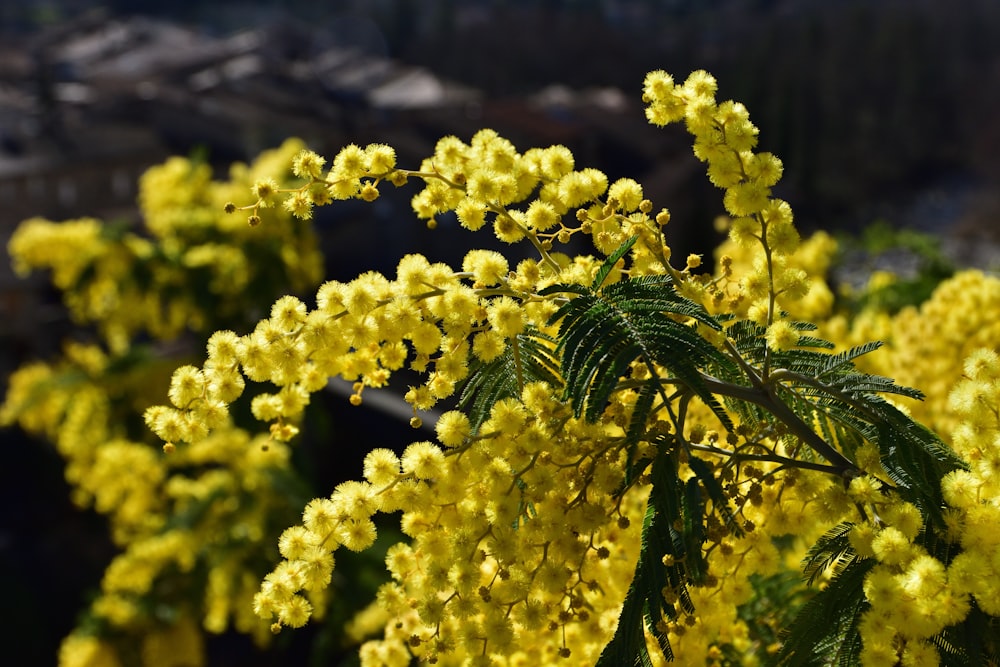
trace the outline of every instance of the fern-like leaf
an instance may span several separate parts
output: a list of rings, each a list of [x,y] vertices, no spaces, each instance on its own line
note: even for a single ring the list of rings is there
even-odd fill
[[[646,644],[644,628],[655,638],[664,656],[669,660],[674,657],[667,636],[661,629],[663,620],[675,618],[676,613],[672,605],[667,604],[663,594],[664,589],[674,590],[683,609],[689,613],[695,611],[686,587],[687,578],[681,564],[689,562],[687,556],[701,557],[701,544],[695,555],[686,551],[685,541],[674,526],[672,517],[679,516],[682,492],[674,460],[661,450],[653,462],[651,475],[653,483],[642,528],[640,553],[614,635],[602,652],[595,667],[651,667],[652,663]],[[664,566],[664,555],[673,556],[672,563]]]
[[[458,406],[468,415],[473,429],[478,429],[488,416],[491,408],[499,400],[510,397],[520,397],[522,385],[536,381],[543,381],[558,389],[562,384],[557,360],[554,355],[555,340],[534,328],[530,327],[515,338],[499,357],[487,363],[479,362],[474,363],[459,395]]]
[[[868,606],[862,587],[865,576],[876,563],[874,559],[853,559],[837,572],[826,588],[816,594],[799,612],[785,636],[777,662],[783,667],[809,667],[828,664],[849,665],[857,664],[856,659],[860,649],[860,638],[857,627],[861,614]],[[828,659],[835,651],[836,655],[833,664]]]
[[[655,364],[665,367],[677,381],[694,391],[717,415],[728,428],[731,418],[704,386],[698,369],[713,363],[726,363],[725,357],[685,322],[689,319],[718,330],[721,326],[699,305],[681,296],[676,290],[670,276],[662,275],[626,279],[600,288],[581,289],[580,285],[555,285],[543,290],[543,294],[565,293],[577,295],[560,307],[550,320],[550,324],[560,323],[557,350],[561,356],[561,368],[565,383],[564,395],[570,401],[576,415],[594,421],[603,411],[620,380],[635,361],[643,361],[649,368],[653,377],[657,376]],[[661,385],[660,394],[666,399]]]
[[[817,373],[817,377],[821,378],[826,375],[839,371],[843,368],[848,365],[853,369],[853,361],[858,358],[882,347],[883,343],[880,341],[871,341],[862,345],[854,347],[844,352],[829,356],[823,368]]]
[[[854,550],[849,541],[849,537],[854,524],[846,521],[835,526],[822,535],[808,551],[804,559],[802,568],[808,584],[812,585],[816,578],[822,574],[830,565],[835,563],[844,557],[851,557],[855,555]]]

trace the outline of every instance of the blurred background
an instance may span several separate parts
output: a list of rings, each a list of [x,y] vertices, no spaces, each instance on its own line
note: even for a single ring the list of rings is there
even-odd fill
[[[682,81],[692,69],[706,68],[720,80],[719,98],[743,101],[760,129],[760,148],[781,156],[786,173],[775,193],[792,203],[800,229],[856,233],[879,220],[887,228],[927,232],[954,265],[997,269],[1000,257],[1000,6],[996,0],[836,0],[363,0],[321,3],[302,0],[121,0],[105,2],[0,0],[0,240],[5,242],[20,220],[37,215],[59,220],[84,216],[137,223],[136,180],[143,170],[173,154],[196,156],[224,173],[227,166],[295,135],[329,158],[344,144],[382,141],[396,147],[402,165],[416,165],[444,134],[467,139],[480,127],[492,127],[522,149],[560,143],[574,150],[578,165],[599,167],[613,180],[626,175],[642,182],[650,199],[674,213],[669,229],[675,254],[708,253],[721,240],[711,221],[722,212],[720,196],[706,180],[681,128],[655,129],[645,122],[639,97],[644,73],[662,67]],[[19,665],[54,665],[55,650],[113,552],[98,516],[73,509],[55,451],[5,430],[0,480],[0,573],[17,603],[4,605],[0,632],[32,657]],[[317,216],[330,278],[348,279],[369,268],[390,272],[405,251],[456,262],[471,240],[446,219],[432,234],[412,217],[406,191],[371,205],[344,203]],[[24,360],[53,355],[70,324],[43,276],[17,280],[6,261],[0,263],[0,384]],[[341,417],[333,405],[330,414],[381,438],[412,437],[398,423],[375,417]],[[330,475],[356,476],[356,464]]]

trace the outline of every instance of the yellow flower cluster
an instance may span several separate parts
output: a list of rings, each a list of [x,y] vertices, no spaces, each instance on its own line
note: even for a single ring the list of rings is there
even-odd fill
[[[308,620],[311,606],[300,594],[327,586],[335,550],[342,546],[354,550],[366,549],[375,539],[374,512],[402,512],[401,527],[412,541],[391,547],[386,564],[394,580],[379,591],[379,603],[392,619],[384,638],[362,646],[362,665],[408,665],[411,653],[438,664],[459,664],[473,656],[505,656],[509,664],[546,664],[561,655],[572,658],[568,664],[592,664],[602,647],[634,563],[636,539],[627,516],[642,509],[631,497],[619,505],[611,496],[622,481],[622,451],[614,446],[616,429],[572,418],[544,384],[527,384],[521,396],[496,402],[477,435],[472,435],[467,416],[455,411],[444,413],[437,425],[439,443],[415,442],[399,456],[388,449],[374,449],[364,460],[364,481],[340,484],[330,497],[314,499],[304,510],[302,524],[285,530],[279,545],[285,560],[266,577],[254,604],[257,612],[281,625],[300,626]]]
[[[905,308],[893,316],[877,311],[864,312],[849,324],[842,317],[832,321],[829,328],[835,340],[844,340],[854,344],[867,340],[877,339],[886,341],[886,350],[871,356],[867,362],[870,370],[896,379],[902,384],[919,388],[927,397],[923,402],[909,401],[905,406],[916,419],[947,438],[958,425],[959,420],[948,407],[950,390],[962,378],[964,360],[978,348],[996,348],[1000,339],[1000,278],[974,270],[965,270],[942,282],[927,301],[919,306]]]
[[[861,619],[860,630],[863,642],[862,663],[867,666],[894,664],[937,666],[941,659],[932,639],[948,627],[963,621],[974,607],[991,616],[1000,616],[996,554],[1000,552],[1000,539],[995,528],[1000,518],[1000,435],[1000,358],[993,349],[980,348],[972,353],[963,364],[964,378],[957,383],[947,398],[951,414],[959,420],[952,437],[957,452],[969,462],[969,469],[958,469],[946,474],[940,483],[947,506],[945,513],[947,528],[940,537],[951,545],[949,559],[943,560],[929,553],[917,540],[925,526],[920,512],[913,505],[886,497],[864,477],[850,483],[853,498],[876,506],[879,520],[874,524],[858,524],[852,531],[851,542],[860,556],[878,561],[865,578],[864,593],[870,606]]]
[[[789,261],[799,246],[799,235],[793,224],[792,210],[787,202],[771,196],[771,188],[782,177],[782,162],[771,153],[753,151],[757,143],[758,128],[751,122],[745,105],[734,101],[716,102],[717,84],[714,77],[703,71],[693,72],[682,85],[677,85],[669,74],[661,70],[649,73],[644,82],[643,99],[647,104],[646,117],[657,126],[682,120],[694,138],[694,154],[706,164],[709,180],[724,191],[723,203],[732,220],[729,226],[729,238],[735,246],[753,250],[753,267],[730,285],[710,285],[707,291],[708,301],[718,309],[724,302],[726,312],[742,309],[748,318],[768,328],[768,345],[775,350],[789,349],[797,343],[797,333],[780,317],[782,312],[814,290],[806,271]],[[823,299],[818,293],[812,299]]]
[[[859,628],[863,645],[860,662],[866,666],[901,664],[920,666],[939,665],[940,655],[931,640],[946,628],[965,619],[970,609],[969,589],[957,585],[947,566],[915,542],[924,525],[920,512],[912,505],[896,499],[873,503],[880,518],[877,524],[857,524],[851,534],[851,543],[859,555],[876,561],[864,580],[864,594],[870,608],[862,615]],[[873,486],[863,489],[860,477],[851,483],[854,498],[873,498]]]
[[[77,321],[96,324],[105,344],[66,343],[60,361],[27,364],[13,373],[0,413],[0,426],[16,425],[52,441],[63,458],[74,503],[107,515],[112,538],[122,552],[110,563],[98,593],[87,613],[89,626],[105,627],[112,642],[77,633],[66,640],[61,655],[62,664],[127,664],[194,665],[202,663],[202,630],[219,634],[233,626],[265,643],[271,637],[266,625],[253,614],[251,600],[259,584],[259,543],[276,539],[274,522],[291,521],[293,500],[281,494],[273,481],[290,474],[286,447],[263,436],[253,439],[221,414],[210,437],[169,457],[149,440],[148,431],[129,432],[136,414],[163,397],[157,386],[166,383],[170,361],[156,360],[156,354],[177,354],[167,347],[151,355],[133,346],[135,337],[170,339],[187,330],[244,319],[242,297],[247,291],[274,294],[276,289],[299,289],[319,282],[321,261],[313,231],[285,211],[269,212],[265,229],[251,230],[223,212],[224,202],[243,194],[261,174],[279,174],[283,183],[294,177],[288,165],[303,145],[293,140],[263,155],[251,166],[234,165],[229,182],[213,181],[208,166],[177,157],[148,171],[141,180],[140,195],[144,229],[127,230],[90,219],[55,223],[34,218],[20,225],[8,246],[18,272],[51,267],[53,280]],[[171,389],[170,396],[178,401],[192,392],[191,377]],[[179,624],[165,624],[154,615],[174,614]],[[163,650],[176,640],[171,660]],[[233,397],[234,387],[222,387],[222,395]]]
[[[805,295],[795,300],[785,299],[780,305],[792,320],[823,323],[834,315],[835,298],[828,282],[828,272],[837,251],[837,243],[827,232],[818,231],[802,241],[785,259],[787,268],[804,277],[806,282]],[[713,311],[737,314],[742,317],[747,317],[753,302],[750,296],[763,294],[767,287],[761,284],[765,275],[760,272],[761,244],[741,245],[728,237],[715,251],[717,281],[722,283],[721,290],[725,297],[715,297],[709,304]],[[731,219],[720,219],[720,227],[731,229]]]
[[[159,491],[166,475],[156,450],[148,445],[129,440],[113,425],[111,394],[135,390],[129,379],[113,388],[107,386],[105,377],[109,363],[107,355],[97,346],[68,343],[64,349],[64,360],[54,364],[33,362],[17,370],[11,377],[5,401],[0,407],[0,425],[17,423],[28,432],[47,437],[66,461],[66,478],[73,488],[73,501],[83,507],[91,506],[110,517],[113,538],[119,543],[125,543],[133,536],[154,529],[164,503]]]
[[[442,139],[417,170],[398,167],[394,150],[382,144],[345,147],[330,161],[292,141],[218,184],[205,166],[177,158],[145,175],[140,196],[149,235],[113,232],[93,220],[25,223],[10,244],[20,270],[48,266],[77,318],[100,325],[108,348],[68,344],[61,363],[28,365],[14,374],[0,420],[49,437],[65,458],[76,501],[107,514],[121,552],[108,567],[90,613],[130,646],[74,632],[61,646],[60,666],[201,664],[203,630],[221,633],[231,625],[263,642],[284,626],[298,628],[326,611],[339,548],[362,551],[376,543],[376,514],[398,514],[407,540],[389,548],[385,564],[392,579],[353,626],[364,667],[430,664],[473,666],[593,665],[614,635],[640,552],[653,472],[630,476],[631,466],[651,460],[670,442],[682,484],[706,474],[721,494],[708,501],[701,549],[708,567],[684,586],[661,590],[668,612],[658,625],[679,664],[766,664],[781,648],[781,601],[762,599],[762,582],[798,571],[803,555],[831,526],[850,521],[849,545],[871,568],[863,583],[862,664],[937,665],[941,633],[976,610],[998,617],[995,525],[1000,517],[1000,357],[1000,283],[978,272],[966,272],[943,284],[926,304],[893,317],[871,311],[850,322],[836,314],[825,276],[836,247],[825,233],[800,242],[789,205],[770,194],[783,169],[776,156],[755,152],[757,131],[741,103],[716,101],[716,80],[700,70],[680,84],[659,70],[643,82],[647,118],[656,125],[684,121],[711,181],[723,190],[729,236],[712,273],[699,273],[702,257],[690,254],[682,271],[671,266],[662,231],[671,214],[654,210],[638,182],[578,166],[563,145],[520,151],[492,130]],[[805,342],[797,321],[816,322],[827,337],[846,347],[885,337],[887,349],[860,362],[865,370],[897,378],[929,393],[913,414],[947,434],[968,465],[942,479],[945,529],[898,496],[874,442],[851,443],[849,475],[803,454],[802,428],[842,456],[826,426],[745,414],[747,423],[728,424],[649,359],[626,368],[595,422],[577,416],[556,378],[526,377],[530,359],[555,357],[558,330],[549,320],[568,297],[545,289],[557,284],[591,285],[606,257],[633,236],[638,239],[604,279],[669,275],[680,293],[731,323],[748,320],[762,328],[761,358],[748,360],[735,349],[733,329],[696,331],[747,372],[747,384],[728,388],[765,406],[792,371],[770,367]],[[241,331],[238,310],[276,264],[291,292],[319,282],[319,260],[307,222],[316,207],[351,198],[373,202],[386,182],[400,187],[413,178],[423,183],[411,206],[428,225],[452,212],[467,230],[490,229],[500,241],[530,243],[538,256],[513,265],[496,250],[470,250],[458,268],[407,254],[392,277],[374,272],[320,285],[311,304],[293,295],[274,299],[268,317]],[[450,399],[495,361],[512,377],[484,404],[445,411],[435,424],[436,440],[368,452],[361,477],[305,504],[300,522],[274,535],[300,508],[274,481],[290,474],[289,448],[313,395],[337,376],[353,383],[352,405],[405,368],[421,378],[405,393],[417,426],[422,412]],[[126,354],[136,333],[167,337],[210,322],[219,329],[208,339],[205,361],[175,368],[164,397],[146,398],[151,366],[128,367]],[[666,379],[637,440],[632,423],[645,380],[658,373]],[[234,426],[229,410],[241,398],[270,431],[254,437]],[[124,425],[137,408],[164,445],[162,452],[128,433]],[[282,559],[262,580],[254,565],[262,543],[276,545]],[[557,247],[588,236],[599,256],[566,256]],[[179,621],[164,628],[146,613],[151,599],[172,609]],[[665,661],[652,635],[646,637],[654,665]],[[194,282],[209,286],[209,302],[192,297]],[[759,618],[747,617],[751,604],[770,610]],[[836,576],[837,561],[818,580]],[[664,568],[680,564],[665,553]]]
[[[473,363],[488,363],[518,345],[518,335],[532,329],[542,331],[557,302],[539,293],[554,282],[590,283],[599,262],[586,257],[567,258],[552,249],[579,233],[590,235],[597,249],[608,254],[632,234],[640,238],[628,258],[629,276],[670,272],[684,294],[718,311],[753,312],[777,350],[794,344],[797,335],[777,313],[798,303],[804,314],[829,311],[832,299],[819,281],[832,251],[830,238],[818,235],[800,249],[788,205],[769,196],[782,168],[774,156],[752,153],[756,132],[740,104],[714,102],[714,80],[699,71],[680,87],[654,72],[645,82],[651,120],[665,120],[656,109],[674,104],[696,137],[696,154],[708,163],[711,180],[726,190],[726,205],[733,216],[733,253],[754,267],[737,280],[727,259],[718,278],[693,274],[701,259],[692,256],[681,273],[670,267],[660,228],[670,219],[666,209],[654,216],[640,186],[629,178],[610,183],[596,170],[574,171],[573,155],[561,145],[521,153],[491,130],[477,133],[469,143],[445,137],[418,171],[400,169],[386,146],[346,147],[324,177],[325,159],[306,150],[295,156],[293,170],[309,182],[299,188],[283,189],[268,181],[256,182],[250,220],[285,196],[285,208],[306,219],[323,199],[375,198],[379,184],[421,178],[426,186],[412,199],[415,212],[430,223],[440,214],[454,210],[463,226],[474,231],[488,224],[502,241],[530,241],[541,257],[511,268],[499,252],[472,250],[459,272],[412,254],[400,262],[395,280],[370,272],[348,283],[328,282],[319,289],[314,310],[295,297],[283,297],[249,335],[223,331],[213,335],[204,367],[185,366],[174,372],[169,396],[172,405],[148,409],[145,420],[167,442],[199,442],[225,414],[248,380],[273,383],[277,390],[252,397],[253,415],[271,423],[271,438],[285,441],[297,432],[295,421],[314,393],[333,375],[355,382],[355,405],[366,387],[381,387],[405,364],[427,376],[406,394],[416,413],[453,394]],[[285,559],[265,580],[255,600],[256,612],[280,625],[303,625],[315,610],[309,598],[328,586],[336,548],[364,549],[374,541],[374,512],[403,510],[403,529],[414,541],[391,549],[387,564],[396,581],[380,593],[386,637],[362,648],[364,664],[406,664],[412,653],[456,665],[467,657],[525,665],[567,655],[591,665],[609,636],[624,589],[611,590],[608,581],[627,581],[637,546],[625,528],[642,516],[635,499],[616,507],[609,494],[621,483],[623,422],[637,396],[632,390],[616,393],[601,425],[590,426],[569,417],[557,393],[545,385],[527,384],[520,397],[501,400],[477,430],[461,412],[446,412],[437,425],[439,445],[415,442],[400,458],[388,450],[374,450],[365,462],[365,481],[348,483],[306,507],[302,525],[287,529],[279,544]],[[667,629],[677,656],[700,656],[727,644],[749,656],[758,653],[735,609],[753,595],[751,575],[776,571],[783,559],[767,537],[792,533],[823,485],[818,481],[779,494],[775,465],[740,470],[729,482],[735,498],[750,484],[752,502],[738,509],[751,530],[744,538],[713,536],[712,577],[694,595],[698,608]],[[691,406],[688,425],[703,434],[720,426],[707,410]],[[824,512],[827,522],[837,521],[851,506],[845,500]],[[593,573],[612,564],[618,572],[610,579]],[[567,537],[562,524],[576,515]]]
[[[97,324],[104,339],[113,351],[122,354],[140,331],[158,338],[171,338],[188,329],[201,329],[211,320],[242,317],[238,297],[250,290],[273,294],[275,274],[281,275],[284,289],[298,290],[320,282],[322,265],[313,230],[282,210],[271,212],[265,230],[251,230],[223,212],[225,202],[245,192],[261,173],[281,174],[284,181],[293,178],[288,165],[302,143],[291,140],[278,149],[263,154],[252,166],[234,165],[228,181],[212,181],[210,166],[179,157],[149,169],[140,180],[139,201],[145,230],[115,228],[90,218],[56,223],[35,217],[19,225],[7,245],[17,271],[22,274],[38,269],[51,269],[54,285],[64,292],[64,300],[76,322]]]
[[[295,422],[309,402],[311,394],[325,387],[329,378],[338,376],[356,384],[352,403],[360,404],[365,387],[385,387],[392,373],[407,364],[419,371],[428,371],[426,382],[406,394],[415,410],[425,410],[454,393],[457,384],[468,376],[470,357],[488,362],[500,356],[511,342],[529,326],[543,327],[552,307],[529,292],[514,286],[533,286],[556,277],[530,260],[522,263],[517,272],[508,272],[505,259],[497,253],[473,250],[466,258],[460,273],[441,263],[432,264],[419,254],[402,258],[394,281],[372,271],[346,283],[330,281],[320,287],[314,310],[295,297],[285,295],[272,305],[271,316],[242,337],[231,331],[219,331],[208,340],[208,357],[202,368],[184,366],[173,373],[169,395],[172,406],[156,406],[145,412],[148,425],[167,442],[195,442],[228,417],[228,405],[242,394],[246,380],[272,383],[278,390],[253,397],[252,412],[258,419],[272,423],[271,434],[276,440],[288,440],[298,432]]]
[[[1000,355],[1000,344],[994,340],[992,347],[975,350],[964,362],[964,378],[958,382],[949,396],[949,408],[960,420],[952,432],[953,447],[969,462],[969,469],[950,472],[941,483],[944,497],[949,506],[949,538],[960,545],[963,551],[952,560],[948,567],[949,579],[959,593],[971,595],[980,609],[992,616],[1000,616],[1000,560],[996,557],[1000,550],[1000,537],[996,528],[1000,519]]]
[[[176,645],[177,656],[195,655],[199,658],[145,661],[142,665],[200,665],[202,640],[195,619],[209,632],[220,633],[233,626],[266,642],[268,626],[253,615],[251,601],[260,581],[256,564],[260,541],[271,534],[268,525],[276,515],[288,514],[289,502],[272,483],[288,466],[288,449],[262,435],[253,442],[245,432],[224,423],[209,437],[168,457],[149,443],[127,438],[122,427],[122,410],[132,412],[134,402],[150,384],[149,370],[124,377],[109,369],[112,362],[98,347],[68,344],[62,361],[55,364],[32,363],[15,372],[0,412],[0,424],[18,423],[24,430],[50,438],[66,461],[66,480],[71,484],[74,502],[107,515],[113,539],[122,550],[108,566],[98,595],[91,604],[89,615],[121,635],[147,646],[161,633],[176,631],[149,618],[149,597],[163,595],[155,590],[159,582],[181,577],[170,585],[172,596],[155,604],[186,610],[178,613],[181,623],[194,623],[187,653]],[[114,665],[122,645],[73,634],[63,647],[60,665]],[[197,566],[209,585],[203,589],[192,570]],[[186,606],[191,599],[202,609],[192,612]]]
[[[530,329],[543,331],[557,301],[539,293],[554,282],[589,283],[599,263],[587,257],[570,260],[551,249],[578,233],[590,235],[599,251],[609,253],[632,234],[640,239],[629,255],[629,275],[670,272],[686,295],[719,306],[754,308],[763,321],[808,292],[806,271],[795,264],[830,256],[830,239],[818,236],[795,261],[798,240],[787,205],[768,196],[781,171],[776,157],[751,153],[756,132],[740,105],[714,102],[714,83],[702,72],[676,90],[714,182],[727,189],[727,207],[742,219],[734,236],[746,253],[751,239],[765,255],[755,268],[762,286],[747,303],[738,296],[746,287],[729,277],[692,276],[701,261],[693,256],[682,273],[670,268],[660,229],[670,218],[665,210],[651,218],[651,205],[631,178],[611,183],[596,170],[574,171],[573,155],[561,145],[518,153],[508,141],[485,129],[468,143],[445,137],[418,171],[400,170],[383,145],[345,148],[324,178],[325,159],[306,150],[294,158],[296,173],[310,180],[300,188],[283,191],[264,181],[256,187],[251,219],[283,193],[288,210],[312,213],[289,201],[326,191],[330,198],[373,199],[380,183],[422,178],[426,186],[412,199],[415,212],[431,223],[440,214],[455,210],[462,225],[474,231],[489,223],[498,239],[510,242],[526,239],[539,251],[540,261],[525,260],[513,271],[500,253],[473,249],[459,272],[412,254],[400,262],[395,280],[369,272],[348,283],[328,282],[318,290],[315,310],[293,297],[282,297],[251,334],[215,333],[204,366],[178,368],[171,383],[171,404],[146,411],[147,424],[168,442],[199,441],[244,389],[244,379],[272,383],[278,390],[252,398],[253,415],[271,423],[271,437],[283,441],[297,433],[294,423],[313,393],[335,375],[354,381],[356,405],[367,387],[381,387],[405,364],[427,376],[405,396],[417,412],[451,395],[474,363],[490,362],[518,344],[518,335]],[[383,639],[363,646],[363,664],[407,664],[411,653],[452,665],[469,658],[488,664],[535,664],[563,656],[591,665],[610,635],[624,589],[608,582],[626,582],[635,559],[635,536],[625,529],[642,517],[635,499],[618,506],[610,496],[622,481],[624,434],[617,420],[629,413],[636,393],[619,391],[596,427],[570,417],[557,392],[543,384],[526,384],[519,395],[499,401],[478,429],[463,412],[446,412],[437,424],[438,443],[414,443],[400,457],[388,450],[371,451],[365,463],[365,482],[349,482],[305,508],[302,524],[286,530],[279,544],[285,560],[266,578],[255,600],[256,611],[279,627],[304,625],[314,610],[308,597],[328,586],[336,548],[365,549],[375,540],[373,513],[403,511],[403,529],[414,541],[391,548],[387,564],[396,581],[383,589],[378,601],[389,618]],[[669,628],[677,656],[705,655],[707,648],[729,643],[753,654],[748,628],[734,611],[752,595],[751,575],[775,570],[782,559],[763,532],[726,540],[718,533],[717,571],[697,594],[698,611]],[[801,492],[763,493],[741,511],[749,525],[771,525],[778,535],[792,532],[818,486],[802,483]],[[774,481],[771,472],[749,468],[730,481],[735,496],[745,484],[770,489]],[[647,78],[647,100],[656,108],[660,74]],[[719,426],[710,413],[691,408],[691,422]],[[829,309],[830,299],[817,287],[812,309]],[[628,498],[646,493],[640,485]],[[575,222],[563,219],[576,208]]]
[[[134,663],[119,656],[112,643],[84,633],[73,633],[61,644],[58,657],[60,667],[122,667],[129,664],[138,664],[160,667],[190,667],[203,664],[203,646],[201,633],[189,617],[182,617],[176,624],[159,628],[148,633],[134,653]]]

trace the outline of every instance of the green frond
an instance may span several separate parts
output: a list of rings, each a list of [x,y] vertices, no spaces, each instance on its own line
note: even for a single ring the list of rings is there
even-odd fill
[[[824,365],[830,355],[825,353],[807,349],[793,349],[779,352],[772,352],[772,365],[779,368],[783,368],[802,375],[813,377]]]
[[[861,439],[875,444],[879,449],[883,467],[901,497],[917,506],[926,517],[943,526],[941,510],[943,506],[939,480],[949,471],[965,466],[964,462],[931,431],[916,422],[878,395],[865,392],[847,396],[848,392],[830,393],[813,387],[811,392],[782,392],[789,405],[799,414],[813,414],[813,421],[821,424],[829,420],[824,428],[836,433],[837,440],[843,444]]]
[[[550,319],[549,324],[560,323],[558,350],[562,360],[562,374],[565,379],[564,397],[570,401],[577,416],[584,415],[592,422],[599,417],[626,371],[636,361],[644,362],[655,377],[657,364],[667,369],[676,381],[695,393],[712,409],[727,428],[731,427],[731,418],[716,398],[705,388],[699,368],[731,363],[689,323],[700,323],[717,330],[722,327],[703,307],[679,295],[669,274],[626,279],[588,292],[575,285],[555,285],[543,290],[543,294],[566,293],[579,295],[565,302]],[[612,263],[617,254],[610,256],[602,269]],[[666,399],[661,385],[659,392]]]
[[[737,522],[737,518],[721,485],[708,464],[698,457],[690,456],[687,463],[694,473],[712,504],[712,510],[718,514],[723,520],[724,525],[736,536],[742,536],[743,532],[742,528]]]
[[[691,318],[716,330],[722,329],[719,323],[700,305],[683,297],[677,292],[672,279],[669,275],[649,275],[632,278],[608,285],[600,291],[606,300],[617,305],[619,309],[629,312],[666,313]]]
[[[763,363],[766,349],[765,332],[764,328],[749,320],[739,320],[726,327],[725,332],[727,336],[741,356],[749,362],[758,365]]]
[[[615,265],[634,245],[638,239],[637,235],[629,238],[625,241],[610,255],[605,260],[599,268],[591,284],[591,290],[596,291],[602,286]]]
[[[655,551],[651,542],[661,541],[663,535],[662,516],[658,514],[654,503],[649,501],[643,525],[641,551],[619,618],[615,634],[602,651],[595,667],[617,667],[622,666],[653,667],[645,641],[644,626],[656,625],[650,605],[651,591],[659,577],[665,570],[660,563],[652,562],[651,554]],[[673,657],[672,650],[665,635],[657,630],[657,639],[664,656],[670,661]],[[662,599],[662,593],[656,593],[656,597]],[[669,608],[659,608],[669,612]]]
[[[845,366],[849,365],[853,369],[853,361],[858,358],[882,347],[883,343],[880,341],[871,341],[862,345],[854,347],[844,352],[829,356],[824,366],[819,371],[816,379],[820,379],[824,376],[839,371]]]
[[[537,381],[544,381],[557,388],[562,386],[558,362],[554,355],[555,340],[534,328],[530,327],[516,337],[516,338],[499,357],[488,363],[474,362],[459,394],[458,407],[468,415],[473,429],[477,430],[488,417],[491,408],[499,400],[510,397],[519,397],[524,384]]]
[[[690,478],[684,485],[684,491],[680,497],[682,505],[681,517],[683,529],[682,534],[686,557],[686,574],[693,583],[702,583],[707,573],[707,564],[702,554],[702,546],[707,537],[705,526],[705,504],[698,478]]]
[[[645,639],[644,628],[655,638],[664,656],[671,661],[673,654],[667,636],[660,628],[663,621],[675,619],[676,615],[673,605],[667,603],[663,595],[665,589],[674,590],[683,609],[688,613],[693,613],[694,608],[686,587],[687,577],[685,568],[690,565],[691,557],[701,560],[701,546],[699,542],[696,555],[687,550],[685,541],[675,528],[672,517],[679,516],[683,495],[674,459],[661,449],[654,460],[651,473],[653,482],[642,528],[640,553],[631,583],[627,592],[615,633],[602,652],[595,667],[652,666]],[[663,558],[666,554],[673,557],[673,563],[665,566]]]
[[[890,393],[900,395],[919,400],[924,399],[924,394],[919,390],[897,384],[893,379],[877,375],[857,373],[845,373],[829,384],[847,394],[854,396],[867,393]]]
[[[808,551],[803,561],[802,569],[809,585],[831,565],[845,557],[851,558],[856,555],[849,541],[849,536],[855,524],[848,522],[844,522],[835,526],[822,535]]]
[[[656,397],[660,390],[659,380],[655,378],[649,378],[643,384],[638,392],[626,432],[626,459],[624,486],[625,489],[629,488],[641,470],[637,470],[636,452],[639,443],[646,434],[647,427]]]
[[[1000,624],[995,617],[984,613],[974,601],[969,613],[963,622],[946,628],[943,632],[931,639],[932,643],[940,650],[941,664],[947,667],[961,667],[967,665],[993,665],[1000,664]]]
[[[812,667],[818,665],[856,665],[861,646],[857,625],[861,615],[868,605],[864,597],[863,586],[864,578],[876,563],[874,559],[853,559],[837,572],[828,585],[803,606],[788,630],[776,661],[783,667]],[[829,661],[832,654],[834,662]]]
[[[804,335],[799,337],[796,345],[801,348],[811,348],[832,349],[836,346],[831,342],[824,339],[813,336],[808,336]]]
[[[903,487],[899,491],[904,498],[918,506],[922,514],[941,527],[945,525],[941,509],[944,505],[940,484],[941,477],[954,469],[965,468],[967,464],[943,443],[936,434],[919,424],[883,399],[876,396],[869,396],[866,401],[867,407],[878,415],[879,420],[876,424],[877,440],[883,465]]]

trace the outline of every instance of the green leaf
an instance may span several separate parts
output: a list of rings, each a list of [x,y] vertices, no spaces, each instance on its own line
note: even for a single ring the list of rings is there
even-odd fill
[[[542,380],[557,389],[562,386],[557,359],[554,355],[555,340],[534,328],[530,327],[515,338],[498,358],[486,363],[479,361],[474,362],[459,394],[458,407],[468,415],[474,431],[487,419],[493,405],[502,398],[519,397],[524,384]]]
[[[967,665],[993,665],[1000,664],[1000,626],[995,617],[984,613],[974,601],[969,613],[963,622],[949,627],[931,640],[939,649],[943,665],[947,667],[963,667]]]
[[[548,291],[580,294],[562,305],[550,319],[549,324],[560,322],[557,351],[561,356],[561,368],[565,383],[564,397],[570,401],[576,415],[594,422],[603,411],[623,376],[634,362],[641,361],[650,367],[651,376],[657,376],[654,363],[665,367],[680,383],[693,391],[711,408],[728,428],[731,424],[730,417],[702,383],[699,367],[728,363],[721,353],[683,320],[688,318],[716,329],[721,327],[702,307],[678,294],[669,276],[646,276],[622,281],[583,294],[567,285],[549,287]],[[667,400],[661,385],[660,394]]]
[[[688,464],[701,484],[712,504],[712,510],[722,518],[724,524],[732,534],[740,537],[743,533],[742,527],[737,524],[737,517],[733,511],[728,498],[718,480],[713,473],[708,463],[695,456],[689,456]]]
[[[799,612],[784,638],[782,648],[778,656],[778,664],[784,667],[811,667],[815,665],[856,665],[861,646],[857,626],[861,615],[868,606],[862,587],[865,576],[876,563],[873,559],[853,559],[844,565],[824,589],[818,592]]]
[[[597,291],[602,285],[618,261],[633,247],[639,236],[632,236],[624,242],[610,255],[606,259],[598,270],[591,285],[591,290]]]
[[[849,365],[853,369],[853,360],[881,348],[884,344],[880,341],[871,341],[862,345],[854,347],[844,352],[827,357],[826,362],[817,374],[817,379],[822,379],[823,376],[839,371],[845,366]]]
[[[646,645],[644,626],[656,640],[667,660],[674,658],[667,636],[660,628],[662,622],[676,617],[673,606],[662,597],[664,589],[674,590],[682,607],[690,614],[694,610],[686,588],[686,579],[680,563],[686,562],[683,542],[679,539],[671,518],[677,515],[680,502],[680,492],[676,466],[670,455],[660,451],[653,462],[653,485],[648,501],[642,529],[640,553],[614,635],[602,652],[595,667],[652,667],[652,662]],[[672,566],[664,566],[663,557],[668,554],[674,557]]]
[[[808,584],[812,585],[816,578],[822,574],[830,565],[835,563],[843,557],[851,558],[856,555],[849,541],[849,536],[855,524],[848,522],[843,522],[827,531],[808,551],[804,559],[802,568]]]
[[[622,490],[629,488],[641,470],[637,470],[636,452],[639,443],[645,436],[653,405],[657,394],[660,388],[658,378],[649,378],[644,382],[639,391],[633,409],[626,432],[626,459],[625,476]]]

